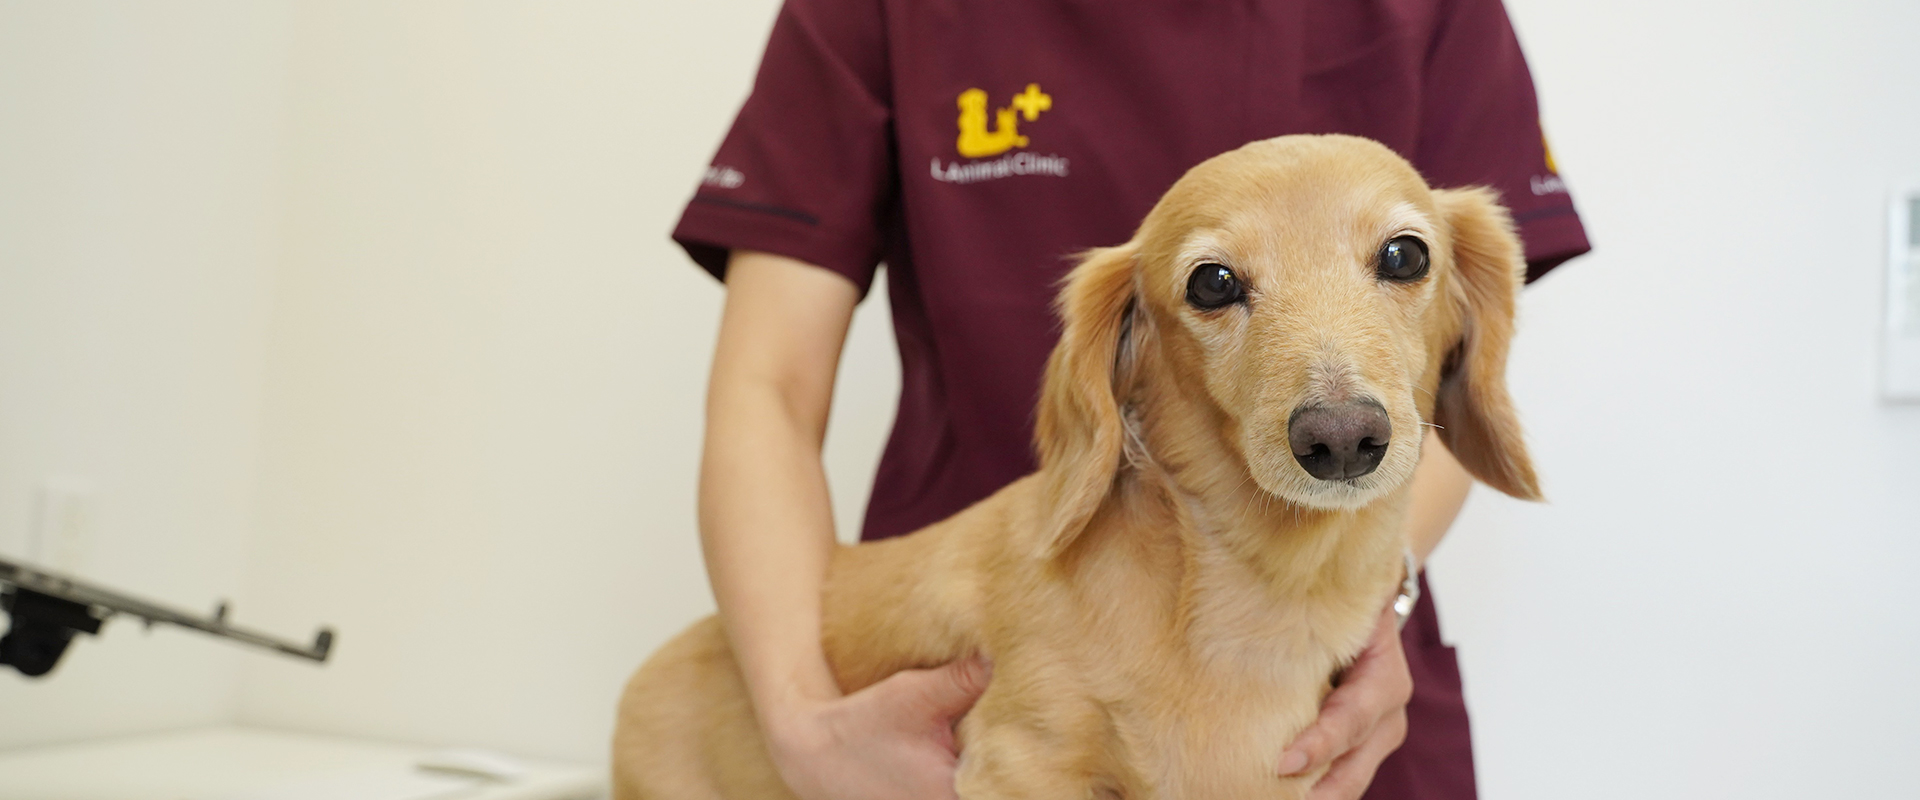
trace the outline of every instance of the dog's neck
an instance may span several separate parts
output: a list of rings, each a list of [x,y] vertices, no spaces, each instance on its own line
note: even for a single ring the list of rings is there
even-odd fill
[[[1148,369],[1123,412],[1127,430],[1128,463],[1111,501],[1136,506],[1124,517],[1155,520],[1178,531],[1177,547],[1131,547],[1134,556],[1162,562],[1155,569],[1177,568],[1183,576],[1169,621],[1180,626],[1197,654],[1219,660],[1273,663],[1264,660],[1313,661],[1302,649],[1350,656],[1364,639],[1372,618],[1389,600],[1404,543],[1404,516],[1409,495],[1406,486],[1358,510],[1324,510],[1298,505],[1262,489],[1233,440],[1239,433],[1213,403],[1153,375],[1167,372]],[[1143,537],[1168,542],[1167,530],[1143,532]]]

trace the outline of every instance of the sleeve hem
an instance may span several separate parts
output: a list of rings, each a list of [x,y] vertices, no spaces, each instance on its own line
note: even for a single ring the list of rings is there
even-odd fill
[[[1589,252],[1591,248],[1580,220],[1572,205],[1559,209],[1551,209],[1554,213],[1534,212],[1518,226],[1528,264],[1525,282],[1532,283],[1568,260]]]
[[[821,226],[815,218],[802,212],[768,206],[694,198],[671,235],[693,261],[717,279],[725,282],[727,259],[731,250],[756,250],[791,258],[831,271],[852,283],[863,300],[871,286],[878,259],[869,249]]]

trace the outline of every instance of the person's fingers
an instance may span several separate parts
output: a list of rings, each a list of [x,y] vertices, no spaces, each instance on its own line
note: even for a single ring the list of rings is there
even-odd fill
[[[985,690],[990,674],[990,666],[978,656],[955,661],[937,668],[900,671],[871,688],[887,698],[882,704],[923,721],[936,723],[944,727],[950,726],[953,720],[965,714]]]
[[[1386,716],[1403,709],[1412,693],[1412,681],[1390,612],[1384,615],[1372,641],[1355,662],[1343,674],[1339,685],[1327,698],[1316,721],[1298,736],[1282,755],[1279,764],[1279,775],[1298,774],[1328,764],[1365,741]]]
[[[1332,695],[1316,721],[1294,741],[1281,757],[1278,768],[1279,774],[1283,776],[1299,774],[1329,763],[1361,741],[1379,721],[1379,714],[1352,702],[1335,705],[1333,701],[1339,698],[1339,692],[1347,690],[1351,684],[1344,685]]]
[[[1358,800],[1365,792],[1382,762],[1405,741],[1406,719],[1404,709],[1388,715],[1359,746],[1334,761],[1333,765],[1309,793],[1308,800]]]
[[[991,674],[991,667],[982,657],[974,656],[953,662],[930,671],[930,692],[927,698],[930,709],[949,722],[965,714],[986,690]]]

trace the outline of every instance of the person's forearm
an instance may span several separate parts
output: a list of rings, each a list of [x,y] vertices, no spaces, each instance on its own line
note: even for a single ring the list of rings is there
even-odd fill
[[[835,544],[831,506],[821,455],[835,369],[857,293],[850,282],[818,268],[768,254],[736,253],[729,264],[727,298],[710,381],[700,488],[700,528],[708,572],[726,630],[763,727],[771,731],[795,704],[838,697],[840,693],[827,665],[820,640],[822,585]]]
[[[1423,443],[1423,454],[1413,477],[1412,497],[1408,515],[1408,538],[1417,563],[1423,565],[1448,531],[1463,506],[1473,482],[1471,477],[1441,442],[1437,435],[1428,433]]]
[[[822,583],[834,543],[832,518],[818,444],[809,442],[771,395],[742,391],[713,405],[710,414],[725,416],[726,424],[711,424],[702,468],[700,501],[702,544],[717,603],[756,707],[765,719],[793,702],[837,696],[838,690],[826,668],[820,641]]]

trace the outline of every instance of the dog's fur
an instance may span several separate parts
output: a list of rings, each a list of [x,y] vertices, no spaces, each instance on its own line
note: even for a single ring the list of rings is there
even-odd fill
[[[963,754],[956,785],[961,798],[1302,798],[1318,775],[1276,778],[1278,754],[1315,718],[1334,674],[1361,651],[1401,576],[1404,514],[1427,420],[1470,473],[1508,495],[1535,499],[1538,489],[1502,377],[1523,261],[1509,216],[1487,189],[1432,191],[1405,161],[1375,142],[1344,136],[1296,136],[1256,142],[1196,166],[1163,197],[1128,244],[1087,253],[1058,298],[1065,331],[1048,365],[1036,420],[1041,469],[948,519],[900,539],[839,549],[825,584],[823,644],[842,688],[853,692],[902,669],[934,666],[980,652],[995,664],[990,687],[957,728]],[[721,625],[709,617],[666,645],[633,678],[622,701],[614,754],[616,797],[685,800],[791,798],[769,760]],[[1377,470],[1352,480],[1318,481],[1297,464],[1288,440],[1289,414],[1302,405],[1376,399],[1391,419],[1392,440]],[[1209,261],[1230,267],[1247,287],[1247,303],[1201,312],[1184,300],[1190,271]],[[1386,240],[1412,234],[1430,245],[1431,273],[1405,285],[1376,278],[1374,258]]]

